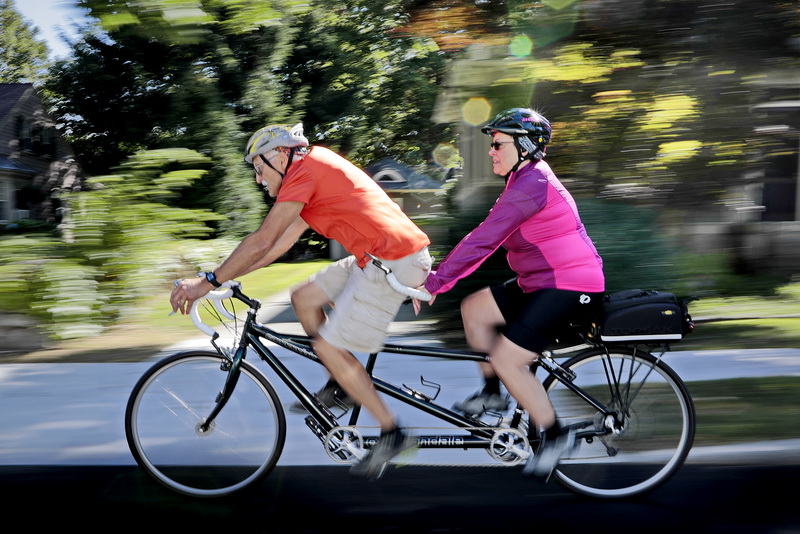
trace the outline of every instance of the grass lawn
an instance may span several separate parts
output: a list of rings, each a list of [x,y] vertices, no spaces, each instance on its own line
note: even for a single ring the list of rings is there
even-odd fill
[[[255,271],[237,279],[241,283],[244,293],[250,297],[263,300],[292,287],[304,281],[310,276],[331,262],[326,260],[315,260],[306,262],[276,263],[262,269]],[[191,337],[202,336],[187,316],[168,315],[171,311],[169,296],[172,290],[172,286],[168,286],[161,294],[155,296],[143,304],[133,323],[148,328],[167,330],[176,334]]]
[[[695,445],[707,445],[755,441],[800,438],[800,377],[787,377],[741,378],[715,381],[693,382],[688,384],[697,410]]]
[[[695,331],[673,346],[674,350],[715,350],[735,348],[742,349],[771,348],[800,348],[800,318],[783,318],[771,319],[761,319],[726,321],[703,323],[696,324]]]
[[[732,348],[800,348],[800,284],[795,283],[780,288],[776,295],[767,297],[756,297],[707,298],[690,303],[690,313],[696,321],[695,331],[679,343],[681,350],[710,350]]]
[[[98,336],[66,341],[33,353],[4,355],[2,359],[3,363],[66,362],[125,362],[142,361],[150,358],[164,348],[181,341],[205,336],[193,325],[188,316],[176,315],[169,316],[171,309],[168,301],[173,285],[165,284],[163,290],[139,304],[129,318]],[[239,278],[247,295],[264,300],[301,282],[330,262],[325,259],[307,262],[289,263],[277,263]]]

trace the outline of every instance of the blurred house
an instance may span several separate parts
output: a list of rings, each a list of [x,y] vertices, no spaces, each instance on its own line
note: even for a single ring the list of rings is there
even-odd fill
[[[695,221],[681,221],[664,230],[686,250],[699,254],[721,252],[727,253],[738,272],[777,274],[783,276],[800,273],[800,128],[800,70],[783,69],[775,72],[758,72],[741,92],[749,94],[750,109],[736,109],[753,128],[751,140],[757,140],[747,153],[751,160],[738,176],[731,176],[722,201],[706,207]],[[463,175],[453,197],[455,205],[464,213],[476,207],[486,208],[503,189],[504,180],[492,173],[486,138],[480,131],[480,126],[490,119],[493,111],[513,107],[522,102],[531,102],[534,80],[525,78],[524,62],[508,56],[507,50],[472,46],[462,58],[454,61],[434,112],[434,122],[459,124],[459,151],[464,162]],[[627,196],[638,196],[642,191],[626,190]]]
[[[728,237],[727,248],[735,252],[740,269],[751,272],[771,272],[783,275],[790,275],[800,272],[800,184],[800,75],[800,71],[765,72],[751,83],[752,100],[748,115],[753,124],[753,135],[761,149],[753,152],[753,161],[744,174],[744,182],[734,196],[740,201],[731,207],[735,215],[718,233]]]
[[[438,193],[442,187],[442,183],[426,175],[417,172],[411,168],[391,158],[386,158],[368,166],[364,169],[409,216],[428,215],[438,210],[442,201]]]
[[[0,84],[0,225],[13,223],[25,219],[34,219],[57,222],[61,219],[61,208],[59,198],[62,193],[80,189],[82,178],[68,143],[60,137],[53,121],[48,115],[36,90],[31,84]]]
[[[366,166],[363,170],[384,189],[392,200],[410,217],[420,224],[422,219],[435,219],[436,215],[444,212],[442,182],[423,174],[419,173],[410,167],[391,158],[386,158]],[[349,253],[336,241],[331,240],[329,244],[329,255],[331,259],[341,259]],[[423,224],[423,229],[431,239],[440,239],[445,229],[436,223]]]
[[[763,140],[762,144],[768,148],[758,154],[756,170],[747,177],[750,186],[747,192],[754,206],[758,206],[758,214],[750,220],[773,221],[800,221],[800,189],[797,184],[800,179],[800,160],[798,156],[798,148],[800,141],[800,77],[783,72],[765,75],[760,79],[752,83],[757,100],[752,104],[751,113],[754,124],[754,135]]]

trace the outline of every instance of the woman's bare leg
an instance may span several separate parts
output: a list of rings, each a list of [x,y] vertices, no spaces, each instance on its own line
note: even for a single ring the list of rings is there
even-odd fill
[[[529,351],[513,343],[501,334],[498,341],[490,353],[490,363],[508,391],[530,415],[535,425],[540,429],[546,429],[552,427],[556,420],[556,415],[548,396],[541,383],[529,370],[529,365],[540,356],[534,352]]]
[[[489,353],[497,342],[499,335],[497,331],[497,327],[506,323],[499,309],[489,288],[484,288],[466,297],[461,304],[462,319],[467,343],[473,351]],[[489,363],[480,362],[479,367],[484,379],[492,379],[496,374]]]

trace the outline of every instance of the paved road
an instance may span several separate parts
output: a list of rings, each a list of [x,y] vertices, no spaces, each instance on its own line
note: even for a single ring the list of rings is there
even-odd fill
[[[578,497],[553,484],[541,484],[522,478],[515,470],[489,467],[454,468],[406,467],[389,471],[381,482],[369,483],[347,476],[346,467],[279,467],[257,487],[235,499],[203,500],[186,498],[162,488],[133,466],[0,467],[0,488],[3,492],[4,523],[35,531],[122,532],[259,532],[275,534],[402,533],[495,534],[499,532],[614,533],[790,534],[800,532],[800,519],[794,499],[798,494],[799,466],[742,466],[734,464],[696,465],[684,466],[667,484],[642,498],[611,502]]]
[[[0,465],[123,465],[134,464],[124,437],[123,418],[127,398],[137,379],[152,362],[125,363],[0,364]],[[800,349],[764,349],[691,352],[675,351],[667,354],[664,359],[687,382],[712,379],[757,376],[800,376]],[[375,373],[394,382],[417,386],[422,376],[443,386],[438,401],[448,406],[470,394],[481,385],[475,364],[467,362],[441,361],[429,358],[386,354],[379,361]],[[329,465],[330,461],[318,441],[304,425],[302,415],[288,413],[288,443],[292,444],[282,455],[279,465]],[[415,318],[410,306],[404,306],[391,328],[389,341],[414,345],[436,346],[440,344],[425,313]],[[302,334],[290,305],[288,292],[283,292],[264,302],[258,318],[279,331]],[[321,366],[275,346],[290,370],[312,387],[324,383],[326,375]],[[779,447],[782,455],[797,455],[800,448],[800,440],[780,443],[751,444],[757,458],[775,458]],[[451,451],[420,450],[419,463],[453,462]],[[153,356],[153,361],[171,352],[192,348],[209,349],[208,337],[200,337]],[[475,450],[462,453],[458,463],[487,464],[490,460],[484,451]],[[272,380],[286,405],[294,401],[291,393],[278,380]],[[706,450],[695,449],[689,459],[730,451],[730,448]],[[417,417],[416,413],[397,403],[394,407],[403,421]],[[263,363],[252,358],[271,379],[275,376]]]

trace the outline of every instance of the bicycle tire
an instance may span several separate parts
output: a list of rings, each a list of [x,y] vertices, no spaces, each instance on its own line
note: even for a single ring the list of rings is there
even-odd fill
[[[221,368],[228,360],[213,351],[192,351],[177,354],[161,360],[148,369],[134,387],[128,401],[125,416],[125,431],[129,447],[138,464],[160,483],[177,492],[196,497],[221,497],[246,488],[267,475],[278,461],[286,439],[286,424],[284,411],[274,388],[266,377],[247,361],[241,361],[239,377],[232,395],[207,432],[201,432],[196,428],[212,410],[229,373]]]
[[[607,406],[621,413],[627,412],[618,433],[592,437],[580,437],[574,450],[561,460],[553,474],[561,485],[576,493],[601,498],[624,498],[648,492],[665,482],[680,468],[692,447],[695,431],[695,408],[690,394],[685,384],[669,366],[643,350],[611,346],[607,353],[601,348],[588,349],[565,362],[562,366],[576,373],[573,383]],[[543,384],[560,420],[567,424],[591,423],[587,429],[607,429],[607,422],[597,410],[550,375]],[[613,364],[613,375],[607,373],[609,362]],[[614,387],[612,376],[616,376],[619,387]]]

